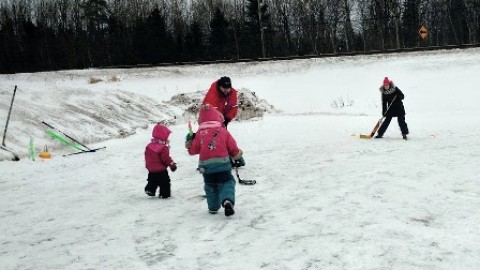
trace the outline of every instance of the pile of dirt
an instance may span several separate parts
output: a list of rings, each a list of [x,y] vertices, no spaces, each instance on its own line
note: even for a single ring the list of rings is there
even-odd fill
[[[266,114],[280,112],[263,99],[259,99],[256,93],[244,88],[238,90],[238,104],[239,108],[237,117],[235,119],[238,121],[248,120],[262,117]],[[178,120],[189,120],[196,119],[197,117],[198,110],[206,93],[205,91],[196,91],[198,92],[187,93],[183,93],[173,96],[170,101],[166,102],[170,105],[184,109],[183,115]]]

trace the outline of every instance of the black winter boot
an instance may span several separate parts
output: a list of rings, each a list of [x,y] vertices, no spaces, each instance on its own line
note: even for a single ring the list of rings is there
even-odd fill
[[[233,208],[233,206],[231,202],[227,200],[226,200],[223,205],[225,209],[225,216],[230,216],[234,214],[235,212]]]
[[[153,192],[149,190],[145,190],[145,193],[149,196],[155,196],[155,192]]]

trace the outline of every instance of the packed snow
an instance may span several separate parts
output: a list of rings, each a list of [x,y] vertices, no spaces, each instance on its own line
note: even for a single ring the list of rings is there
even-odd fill
[[[28,74],[0,75],[0,126],[6,121],[14,86],[18,85],[5,144],[20,155],[20,162],[11,161],[11,153],[0,149],[0,269],[328,269],[388,269],[423,270],[480,269],[480,187],[479,183],[480,131],[480,49],[425,52],[268,62],[128,69],[60,71]],[[227,127],[243,150],[247,165],[239,170],[241,178],[257,180],[254,186],[236,185],[235,216],[209,215],[203,193],[202,175],[195,171],[199,156],[189,156],[184,146],[188,120],[195,120],[193,105],[200,100],[212,82],[224,75],[231,76],[233,84],[262,113],[245,115]],[[173,132],[170,138],[171,154],[179,169],[169,173],[172,180],[172,197],[168,199],[150,198],[143,193],[147,175],[142,154],[156,122],[165,122]],[[369,134],[381,115],[380,85],[386,75],[405,93],[406,120],[410,130],[409,141],[403,140],[395,118],[383,139],[360,139],[359,134]],[[64,157],[75,150],[46,136],[43,120],[92,148],[107,146],[105,150]],[[27,157],[29,140],[34,142],[36,153],[35,162]],[[44,160],[37,156],[47,144],[53,158]]]

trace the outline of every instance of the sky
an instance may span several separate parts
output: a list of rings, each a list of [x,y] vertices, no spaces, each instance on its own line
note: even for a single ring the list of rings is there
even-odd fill
[[[20,162],[10,161],[11,154],[0,149],[0,254],[2,269],[420,269],[479,269],[480,214],[477,208],[480,202],[479,174],[478,170],[480,122],[479,111],[480,49],[425,52],[268,62],[108,70],[95,69],[24,74],[0,75],[0,123],[5,123],[14,86],[18,86],[5,144],[20,155]],[[224,75],[231,76],[233,85],[242,93],[254,92],[259,99],[279,110],[254,119],[231,122],[229,129],[243,151],[246,165],[239,170],[241,178],[257,180],[254,186],[236,185],[236,214],[230,217],[208,214],[203,194],[202,176],[196,171],[198,157],[188,155],[183,145],[188,121],[196,118],[184,114],[185,106],[169,101],[174,95],[205,92],[212,82]],[[143,157],[144,148],[150,139],[153,123],[169,119],[171,155],[178,165],[177,172],[169,172],[172,183],[172,197],[168,199],[150,198],[143,193],[147,175]],[[406,121],[410,129],[409,140],[403,140],[397,122],[393,120],[383,139],[360,139],[359,134],[368,134],[381,116],[380,85],[386,75],[405,93]],[[92,148],[105,146],[106,150],[63,157],[74,150],[47,137],[42,120],[47,122]],[[26,157],[30,139],[34,141],[37,157],[34,162]],[[52,158],[44,161],[37,156],[45,144],[51,150]],[[89,82],[93,77],[102,81],[94,84]],[[333,106],[343,101],[345,106]]]

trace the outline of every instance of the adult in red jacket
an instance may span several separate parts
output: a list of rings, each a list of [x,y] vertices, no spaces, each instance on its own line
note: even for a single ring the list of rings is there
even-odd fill
[[[224,117],[224,124],[227,128],[228,123],[234,119],[237,115],[238,109],[238,103],[237,90],[232,87],[230,78],[225,76],[212,83],[201,105],[209,104],[219,111]]]

